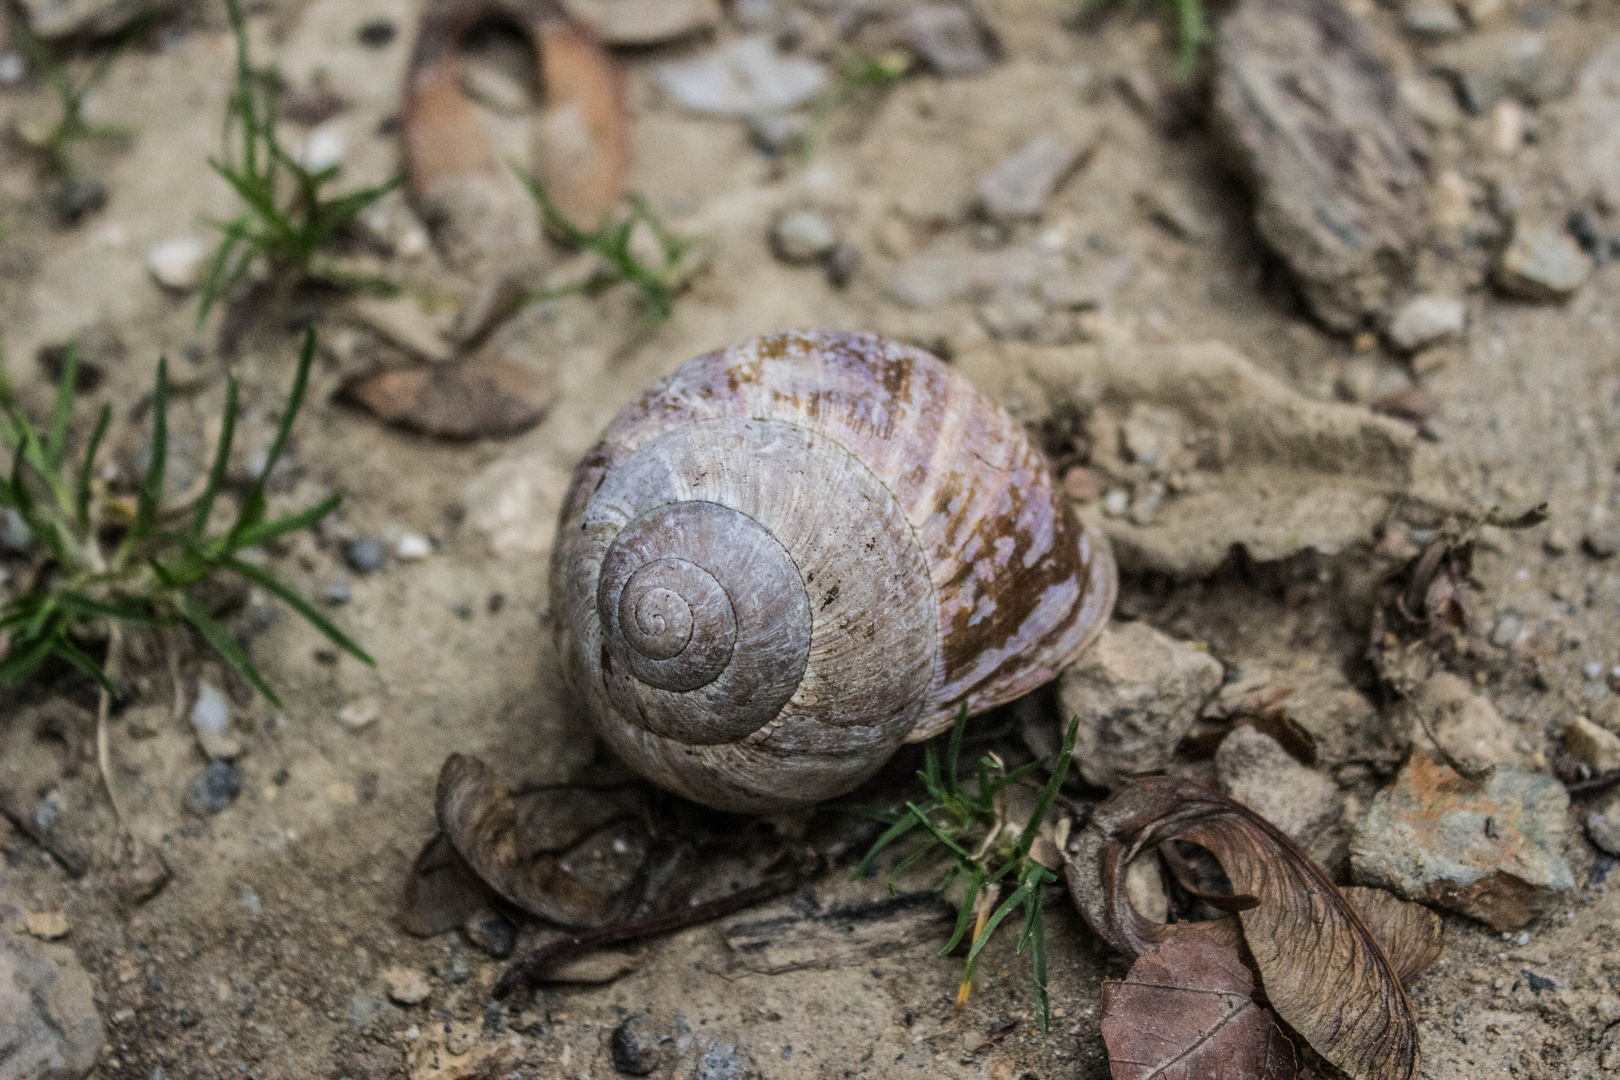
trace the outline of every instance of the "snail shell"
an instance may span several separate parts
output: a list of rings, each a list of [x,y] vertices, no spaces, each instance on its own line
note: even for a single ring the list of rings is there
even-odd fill
[[[559,629],[566,670],[601,736],[633,769],[683,796],[721,809],[762,812],[808,804],[849,791],[878,770],[902,742],[925,739],[949,726],[962,706],[979,713],[1048,681],[1100,633],[1116,597],[1116,569],[1106,541],[1082,528],[1054,489],[1045,463],[1015,420],[933,356],[866,333],[800,332],[769,336],[693,359],[622,410],[576,471],[564,505],[552,569],[552,595],[563,603]]]

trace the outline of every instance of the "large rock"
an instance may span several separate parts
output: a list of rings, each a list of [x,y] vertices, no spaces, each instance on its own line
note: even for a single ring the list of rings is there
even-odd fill
[[[1093,648],[1060,677],[1059,692],[1063,722],[1077,715],[1081,722],[1073,757],[1083,777],[1090,783],[1113,787],[1137,775],[1160,771],[1171,762],[1177,745],[1191,728],[1205,699],[1220,686],[1223,670],[1219,662],[1190,643],[1173,639],[1142,622],[1110,625]]]
[[[1424,755],[1415,753],[1396,781],[1375,798],[1351,840],[1352,875],[1356,883],[1389,889],[1400,895],[1476,918],[1499,930],[1518,929],[1546,912],[1575,882],[1561,852],[1569,795],[1556,780],[1512,766],[1499,766],[1475,781]]]
[[[1299,763],[1275,740],[1247,725],[1238,726],[1222,741],[1214,759],[1219,788],[1278,827],[1325,867],[1332,868],[1344,858],[1346,839],[1340,826],[1341,807],[1337,786],[1324,775]]]
[[[1258,232],[1292,270],[1312,311],[1330,327],[1348,333],[1385,308],[1395,287],[1405,278],[1424,227],[1426,135],[1398,90],[1396,79],[1367,32],[1334,0],[1246,0],[1221,23],[1214,115],[1256,194]]]
[[[79,1080],[95,1065],[103,1040],[102,1023],[94,1005],[92,981],[70,949],[9,933],[16,913],[0,907],[6,929],[0,932],[0,1076],[8,1080]]]

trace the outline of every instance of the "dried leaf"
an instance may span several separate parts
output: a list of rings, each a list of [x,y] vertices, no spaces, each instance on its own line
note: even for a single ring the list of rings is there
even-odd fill
[[[436,804],[439,824],[450,843],[482,881],[511,904],[568,929],[595,927],[626,918],[643,895],[651,840],[638,812],[638,797],[632,792],[607,792],[569,786],[540,789],[514,797],[486,764],[469,755],[450,755],[439,774]]]
[[[371,412],[383,420],[420,433],[447,438],[464,439],[518,434],[542,420],[556,395],[552,378],[518,363],[480,353],[464,360],[421,364],[358,376],[344,385],[340,397]]]
[[[1123,788],[1099,807],[1081,836],[1067,872],[1072,893],[1084,916],[1104,939],[1134,957],[1164,938],[1166,931],[1131,908],[1126,891],[1126,867],[1139,852],[1173,838],[1200,844],[1218,859],[1236,894],[1255,897],[1260,903],[1238,916],[1268,999],[1277,1014],[1328,1060],[1353,1077],[1407,1079],[1416,1076],[1419,1059],[1415,1021],[1396,968],[1365,923],[1321,869],[1284,834],[1239,803],[1200,783],[1176,777],[1153,777]]]
[[[542,82],[543,108],[534,125],[535,169],[556,205],[574,222],[588,229],[621,198],[628,175],[631,125],[621,72],[590,31],[576,23],[555,0],[435,0],[425,9],[405,88],[403,142],[409,192],[426,218],[445,227],[440,235],[457,263],[488,256],[505,263],[515,251],[538,243],[538,216],[522,187],[491,146],[478,111],[462,87],[462,44],[475,28],[492,23],[510,24],[528,39],[535,51]]]
[[[1408,986],[1439,959],[1442,952],[1442,923],[1438,915],[1422,905],[1402,899],[1383,889],[1351,886],[1340,889],[1389,956],[1403,985]]]
[[[494,895],[455,850],[446,836],[440,831],[426,843],[414,862],[405,884],[399,916],[401,926],[409,933],[420,936],[433,936],[455,928],[486,907]]]
[[[1106,980],[1103,985],[1101,1030],[1108,1052],[1113,1080],[1199,1080],[1210,1077],[1234,1077],[1246,1080],[1292,1080],[1297,1071],[1293,1046],[1270,1011],[1254,1001],[1254,981],[1237,948],[1212,924],[1182,922],[1164,943],[1153,946],[1137,958],[1125,980]]]

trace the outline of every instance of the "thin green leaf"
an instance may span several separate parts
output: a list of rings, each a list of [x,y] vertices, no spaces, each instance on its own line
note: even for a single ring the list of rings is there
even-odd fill
[[[239,389],[237,380],[233,373],[228,379],[221,431],[214,459],[203,494],[199,499],[194,510],[191,528],[193,535],[201,537],[219,492],[223,487],[226,479],[237,414]]]
[[[110,424],[111,408],[110,404],[104,404],[98,416],[97,422],[85,451],[78,475],[75,491],[75,516],[81,530],[89,529],[89,513],[94,465],[97,453]]]
[[[182,616],[196,628],[206,641],[277,709],[283,708],[280,700],[268,686],[250,660],[226,628],[214,620],[196,601],[182,593],[176,599],[176,606]]]
[[[230,542],[222,551],[233,552],[257,545],[279,536],[311,527],[334,511],[341,504],[343,497],[340,493],[335,493],[318,503],[299,512],[268,522],[263,522],[227,536]]]
[[[135,520],[130,529],[126,544],[143,539],[151,532],[161,505],[166,471],[168,431],[168,380],[166,358],[159,358],[153,405],[153,432],[149,465],[138,498]]]
[[[66,449],[67,438],[71,424],[77,381],[78,357],[78,346],[76,340],[68,345],[58,386],[53,410],[44,447],[44,462],[48,473],[53,476],[59,473]]]
[[[14,641],[0,662],[0,685],[9,688],[17,686],[40,666],[52,651],[51,638],[23,638],[30,643],[27,648],[19,650],[19,642]]]
[[[1054,804],[1072,761],[1072,753],[1078,735],[1079,719],[1076,715],[1069,726],[1053,767],[1051,775],[1034,812],[1025,827],[1016,846],[1017,858],[1027,858],[1042,823]]]
[[[985,874],[982,867],[975,867],[968,883],[965,895],[953,933],[939,955],[947,955],[954,950],[963,938],[972,922],[977,899],[985,884]]]
[[[1032,888],[1025,882],[1015,889],[995,910],[976,939],[969,952],[968,963],[970,971],[978,955],[983,949],[1002,920],[1024,900]]]
[[[943,844],[959,858],[970,864],[974,861],[973,856],[948,836],[914,804],[908,802],[907,805],[918,818],[922,826],[933,835],[936,840]]]
[[[265,570],[233,558],[227,558],[221,563],[224,567],[271,593],[286,603],[313,625],[331,641],[362,662],[372,667],[376,666],[374,659],[364,650],[343,633],[294,590]]]
[[[1026,937],[1030,944],[1030,957],[1037,1029],[1042,1036],[1046,1035],[1050,1028],[1050,1003],[1048,989],[1048,955],[1044,921],[1044,909],[1040,893],[1036,889],[1026,903]]]
[[[852,873],[851,880],[863,877],[869,872],[877,856],[892,843],[908,833],[918,825],[916,814],[909,812],[892,823],[886,831],[879,836]]]

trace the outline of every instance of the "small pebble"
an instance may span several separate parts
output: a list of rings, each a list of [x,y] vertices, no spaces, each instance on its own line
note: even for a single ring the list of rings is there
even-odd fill
[[[427,558],[432,552],[432,544],[427,538],[419,534],[411,533],[404,533],[395,542],[395,553],[398,558],[405,561],[415,561]]]
[[[1523,616],[1515,611],[1506,611],[1499,617],[1491,635],[1491,642],[1500,647],[1509,647],[1517,640],[1523,629],[1524,621]]]
[[[1466,25],[1454,6],[1446,0],[1409,0],[1403,11],[1403,22],[1407,29],[1420,36],[1436,38],[1460,34],[1466,29]]]
[[[406,1005],[415,1005],[425,1000],[431,994],[431,989],[425,978],[418,972],[413,969],[396,966],[384,970],[380,976],[386,987],[389,998],[396,1003]]]
[[[517,930],[512,922],[497,912],[486,909],[470,918],[463,928],[470,940],[481,949],[498,959],[510,956],[515,946]]]
[[[1547,531],[1542,540],[1543,550],[1548,554],[1554,556],[1561,556],[1569,552],[1571,545],[1569,538],[1561,529],[1553,528]]]
[[[1601,560],[1610,558],[1620,551],[1620,528],[1609,526],[1600,526],[1588,530],[1582,537],[1582,548],[1590,557]]]
[[[352,731],[359,731],[368,728],[378,720],[380,715],[380,703],[375,697],[362,697],[347,704],[338,711],[338,720],[345,729]]]
[[[1561,230],[1546,226],[1518,226],[1511,242],[1503,254],[1496,273],[1496,282],[1504,291],[1529,301],[1541,303],[1558,302],[1569,298],[1582,287],[1593,272],[1593,261],[1570,236]]]
[[[304,143],[300,157],[302,166],[310,172],[316,173],[341,163],[346,152],[346,142],[341,128],[335,124],[323,124],[310,132]]]
[[[1130,506],[1130,496],[1126,490],[1116,488],[1107,492],[1103,499],[1102,507],[1104,514],[1110,517],[1122,517]]]
[[[783,215],[771,233],[772,249],[779,259],[789,263],[799,264],[813,262],[832,251],[838,241],[831,227],[822,216],[811,210],[799,210]]]
[[[215,733],[222,733],[228,728],[230,720],[230,709],[228,701],[221,690],[207,683],[199,683],[197,701],[191,713],[191,722],[198,731],[207,731]]]
[[[13,508],[7,507],[0,511],[0,550],[10,554],[26,554],[32,549],[35,539],[34,534],[21,515]]]
[[[371,48],[382,48],[391,44],[395,39],[397,32],[395,25],[391,20],[380,18],[366,22],[357,29],[356,38],[362,44]]]
[[[368,574],[378,571],[383,567],[386,556],[383,541],[373,538],[362,538],[353,541],[346,546],[345,553],[346,559],[351,568],[360,573]]]
[[[30,935],[45,940],[53,940],[66,936],[69,932],[69,924],[63,912],[29,912],[25,918],[25,928]]]
[[[256,916],[262,914],[262,903],[259,896],[252,889],[244,888],[239,897],[239,905],[251,915]]]
[[[862,254],[859,248],[847,242],[839,242],[825,256],[825,270],[828,281],[834,288],[844,288],[852,281],[858,272],[862,262]]]
[[[1065,495],[1078,502],[1090,502],[1096,500],[1102,492],[1103,479],[1096,470],[1083,466],[1075,466],[1066,471],[1063,476],[1062,483]]]
[[[155,280],[164,287],[181,293],[193,291],[201,282],[207,254],[205,241],[195,236],[182,236],[163,241],[149,250],[147,257],[148,267]]]
[[[1052,131],[1038,136],[1016,153],[1005,159],[981,179],[978,189],[980,205],[989,216],[996,219],[1022,218],[1038,216],[1052,191],[1074,167],[1088,146],[1063,133]]]
[[[188,786],[184,801],[187,810],[200,817],[206,817],[219,813],[231,805],[241,793],[243,785],[241,774],[231,763],[224,761],[214,761],[194,775]]]
[[[641,1014],[630,1014],[612,1032],[610,1038],[610,1050],[613,1066],[621,1075],[644,1076],[652,1073],[659,1063],[660,1051],[658,1036],[648,1018]]]
[[[1412,352],[1455,337],[1462,333],[1466,318],[1466,305],[1458,298],[1425,295],[1417,297],[1406,303],[1395,315],[1388,328],[1388,336],[1392,345],[1403,352]]]
[[[766,113],[750,117],[748,123],[751,144],[761,153],[767,156],[776,157],[794,152],[802,147],[810,123],[805,115],[798,113]]]
[[[327,603],[337,605],[348,603],[352,598],[352,587],[346,575],[340,574],[337,580],[327,588],[324,594]]]
[[[1587,817],[1586,824],[1587,834],[1594,844],[1609,855],[1620,857],[1620,801],[1615,801],[1603,812],[1593,812]]]
[[[0,85],[12,85],[20,81],[26,73],[26,61],[21,53],[13,51],[0,55]]]
[[[51,196],[52,210],[57,220],[64,226],[76,225],[87,216],[100,210],[105,206],[108,196],[107,188],[102,182],[89,178],[77,177],[66,180],[54,190]]]

